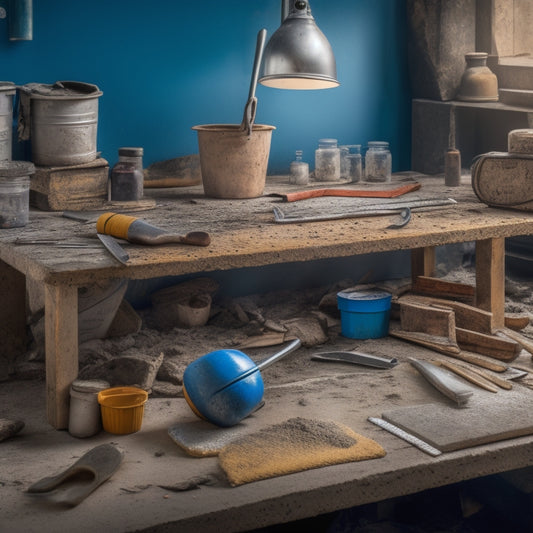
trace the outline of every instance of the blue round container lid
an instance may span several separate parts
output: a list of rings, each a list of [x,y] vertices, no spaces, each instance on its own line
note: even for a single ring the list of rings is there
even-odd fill
[[[384,311],[390,309],[390,304],[392,295],[386,291],[374,289],[370,289],[366,290],[348,290],[342,291],[337,294],[338,306],[341,310],[353,312],[375,312]]]

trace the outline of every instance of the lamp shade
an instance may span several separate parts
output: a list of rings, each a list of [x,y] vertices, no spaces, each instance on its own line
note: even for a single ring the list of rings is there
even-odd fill
[[[288,15],[266,45],[263,57],[262,70],[259,81],[263,85],[271,87],[286,89],[320,89],[337,87],[339,83],[336,78],[336,64],[332,49],[327,39],[316,24],[311,12],[308,2],[298,1],[292,1]]]

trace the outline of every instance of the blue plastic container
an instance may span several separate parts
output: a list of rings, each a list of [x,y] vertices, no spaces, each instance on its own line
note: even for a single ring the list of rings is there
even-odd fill
[[[386,291],[376,290],[366,290],[352,291],[348,290],[339,292],[337,296],[338,307],[341,313],[341,333],[344,337],[358,339],[380,338],[388,335],[389,327],[389,319],[392,295]]]

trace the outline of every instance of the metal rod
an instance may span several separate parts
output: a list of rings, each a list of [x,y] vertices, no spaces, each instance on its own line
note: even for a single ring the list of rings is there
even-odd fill
[[[287,17],[289,13],[289,0],[282,0],[281,13],[281,23],[285,22],[284,21]]]

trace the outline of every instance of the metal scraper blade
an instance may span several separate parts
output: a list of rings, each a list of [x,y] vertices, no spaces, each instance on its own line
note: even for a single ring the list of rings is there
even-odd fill
[[[123,264],[126,264],[129,259],[129,255],[116,240],[115,238],[110,235],[103,234],[97,233],[98,237],[105,247],[117,260]]]

